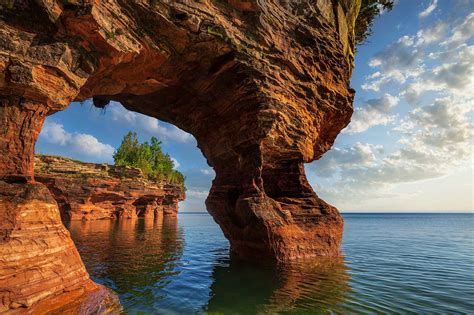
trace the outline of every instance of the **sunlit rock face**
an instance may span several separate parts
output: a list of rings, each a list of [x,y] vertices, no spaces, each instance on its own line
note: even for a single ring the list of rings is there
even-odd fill
[[[71,304],[67,309],[71,311],[75,310],[96,309],[102,306],[104,311],[110,309],[118,309],[118,298],[102,286],[92,282],[72,241],[68,232],[61,222],[57,205],[46,187],[38,183],[7,183],[0,180],[0,313],[11,311],[22,313],[27,311],[33,314],[42,314],[60,309],[65,305]]]
[[[139,169],[127,167],[104,164],[85,163],[64,158],[40,155],[35,157],[35,180],[46,185],[56,200],[58,204],[63,221],[85,221],[103,219],[134,219],[140,217],[152,219],[165,215],[177,216],[178,202],[184,200],[184,190],[179,186],[163,184],[147,179]]]
[[[169,122],[194,135],[205,157],[216,173],[206,206],[229,240],[234,254],[250,259],[268,258],[282,261],[302,257],[339,255],[343,221],[337,210],[317,197],[308,183],[302,165],[317,159],[330,148],[340,130],[348,124],[352,111],[353,90],[348,87],[353,64],[354,37],[353,27],[360,5],[360,0],[276,1],[211,0],[189,1],[138,0],[134,1],[85,1],[21,0],[1,3],[0,52],[0,176],[5,180],[4,185],[16,185],[33,180],[34,145],[45,117],[68,106],[70,102],[94,98],[96,106],[103,107],[110,100],[121,102],[126,108]],[[29,285],[26,278],[22,283],[2,281],[0,291]],[[31,262],[19,259],[16,263],[25,266]],[[4,243],[0,244],[2,252],[9,249]],[[57,251],[71,251],[58,245]],[[11,211],[20,211],[21,207],[12,206]],[[44,295],[57,294],[59,290]]]

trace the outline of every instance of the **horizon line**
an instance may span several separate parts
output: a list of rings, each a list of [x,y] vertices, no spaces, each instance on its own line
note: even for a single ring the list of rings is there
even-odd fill
[[[451,211],[445,210],[439,211],[431,210],[429,211],[340,211],[341,214],[474,214],[474,210],[462,211]],[[205,211],[178,211],[178,215],[179,213],[186,214],[209,214],[209,212]]]

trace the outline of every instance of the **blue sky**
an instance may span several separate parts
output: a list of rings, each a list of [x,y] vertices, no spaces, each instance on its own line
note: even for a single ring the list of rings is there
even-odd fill
[[[351,123],[338,137],[332,150],[325,154],[322,159],[306,165],[307,176],[318,195],[344,212],[357,211],[412,211],[417,212],[456,211],[473,211],[473,160],[472,123],[474,104],[474,2],[467,0],[432,0],[424,1],[398,0],[393,11],[384,13],[375,21],[372,35],[365,44],[358,47],[351,86],[357,91],[354,102],[355,112]],[[177,161],[177,168],[187,176],[188,198],[181,205],[181,211],[205,211],[204,202],[214,174],[197,147],[195,139],[190,135],[169,124],[126,110],[119,104],[113,103],[104,111],[94,108],[90,102],[73,103],[65,110],[48,117],[36,147],[36,153],[63,155],[85,161],[113,163],[112,155],[129,129],[136,131],[143,141],[155,136],[162,140],[164,149]]]

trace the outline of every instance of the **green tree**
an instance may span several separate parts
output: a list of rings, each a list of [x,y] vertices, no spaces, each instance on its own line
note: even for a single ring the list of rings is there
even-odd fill
[[[165,154],[161,147],[161,141],[154,137],[150,138],[150,142],[139,143],[136,133],[129,131],[124,137],[121,144],[114,154],[114,161],[116,166],[129,166],[141,169],[144,175],[151,179],[159,181],[167,184],[180,185],[184,190],[185,177],[178,171],[174,169],[174,163],[169,154]]]
[[[114,159],[115,165],[122,166],[131,166],[136,167],[137,156],[138,150],[138,141],[136,133],[129,131],[124,137],[120,146],[114,154]]]

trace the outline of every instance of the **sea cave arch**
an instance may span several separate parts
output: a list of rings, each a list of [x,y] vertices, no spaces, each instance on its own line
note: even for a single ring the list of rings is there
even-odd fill
[[[337,210],[317,197],[307,181],[302,164],[317,159],[330,148],[340,130],[348,124],[352,113],[353,90],[349,86],[354,50],[354,24],[360,4],[356,1],[285,2],[230,1],[135,1],[131,2],[71,1],[35,1],[13,2],[12,6],[2,7],[0,66],[2,73],[0,77],[0,173],[1,195],[0,222],[3,239],[0,243],[0,254],[4,257],[16,256],[0,269],[0,294],[6,296],[4,306],[29,305],[72,288],[59,284],[53,274],[53,267],[83,280],[72,281],[74,289],[90,280],[68,235],[58,220],[57,206],[43,186],[34,181],[33,162],[34,146],[45,117],[65,108],[72,102],[93,98],[96,106],[103,107],[110,101],[118,101],[126,108],[170,123],[193,135],[208,163],[217,172],[205,206],[222,229],[236,255],[253,260],[265,258],[281,261],[314,256],[339,256],[343,221]],[[31,240],[30,251],[36,246],[28,233],[27,226],[34,226],[39,238],[51,236],[49,246],[69,245],[44,258],[43,264],[33,266],[24,250],[13,248],[12,238]],[[12,271],[34,275],[41,268],[52,284],[41,291],[41,281],[27,294],[18,289],[26,283],[15,282],[10,278]],[[48,220],[39,220],[41,209],[48,212]],[[61,258],[56,265],[50,265],[52,257]]]

